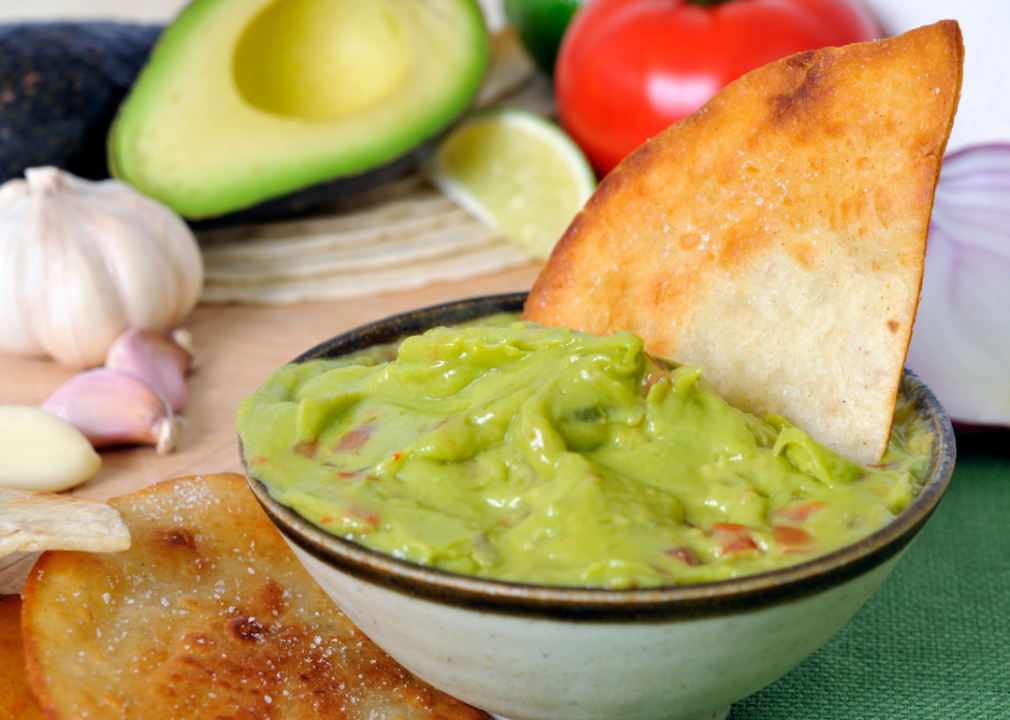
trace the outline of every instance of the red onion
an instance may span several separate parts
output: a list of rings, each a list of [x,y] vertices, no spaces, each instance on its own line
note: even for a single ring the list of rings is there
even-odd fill
[[[1010,426],[1010,144],[991,144],[966,149],[946,156],[936,192],[929,234],[922,293],[906,363],[935,392],[953,420],[966,423]]]

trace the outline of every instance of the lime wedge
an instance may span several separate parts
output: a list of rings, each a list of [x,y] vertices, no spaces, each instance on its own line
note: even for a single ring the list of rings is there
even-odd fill
[[[559,239],[595,189],[595,178],[589,163],[574,142],[557,126],[532,113],[513,109],[487,111],[473,116],[450,133],[436,153],[429,169],[432,181],[449,197],[538,259],[546,259]]]

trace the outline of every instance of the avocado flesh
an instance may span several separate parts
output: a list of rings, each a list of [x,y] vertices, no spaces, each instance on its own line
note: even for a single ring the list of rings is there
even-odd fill
[[[195,0],[163,35],[150,61],[119,112],[108,141],[112,173],[191,219],[219,216],[328,181],[360,174],[394,161],[440,131],[466,108],[481,81],[487,60],[487,39],[482,17],[473,0]]]

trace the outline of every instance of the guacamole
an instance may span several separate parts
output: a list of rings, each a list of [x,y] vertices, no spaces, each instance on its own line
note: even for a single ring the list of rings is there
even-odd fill
[[[321,528],[397,558],[467,575],[524,583],[615,588],[648,587],[725,579],[801,562],[853,542],[884,526],[911,501],[927,468],[931,436],[924,427],[902,420],[911,413],[899,405],[890,450],[879,467],[864,468],[820,445],[782,417],[761,419],[732,408],[711,390],[700,367],[683,366],[647,355],[639,338],[627,332],[601,338],[566,329],[517,323],[456,329],[437,328],[401,342],[349,356],[290,365],[277,370],[240,408],[237,424],[248,472],[265,483],[273,497]]]

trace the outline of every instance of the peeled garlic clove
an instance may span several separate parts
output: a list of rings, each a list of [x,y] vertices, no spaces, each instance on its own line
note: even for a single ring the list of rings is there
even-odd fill
[[[119,445],[138,444],[155,445],[159,455],[173,451],[177,442],[178,426],[170,406],[159,393],[140,377],[126,371],[100,368],[76,375],[50,395],[40,407],[74,425],[96,448]]]
[[[187,391],[185,376],[192,364],[193,354],[176,340],[175,335],[151,330],[132,329],[120,335],[110,348],[105,361],[105,368],[128,371],[142,378],[168,401],[174,412],[180,412],[186,403]]]
[[[2,406],[0,410],[0,486],[30,491],[59,492],[78,485],[93,476],[101,466],[101,459],[84,435],[68,423],[52,414],[33,407],[21,406]]]

